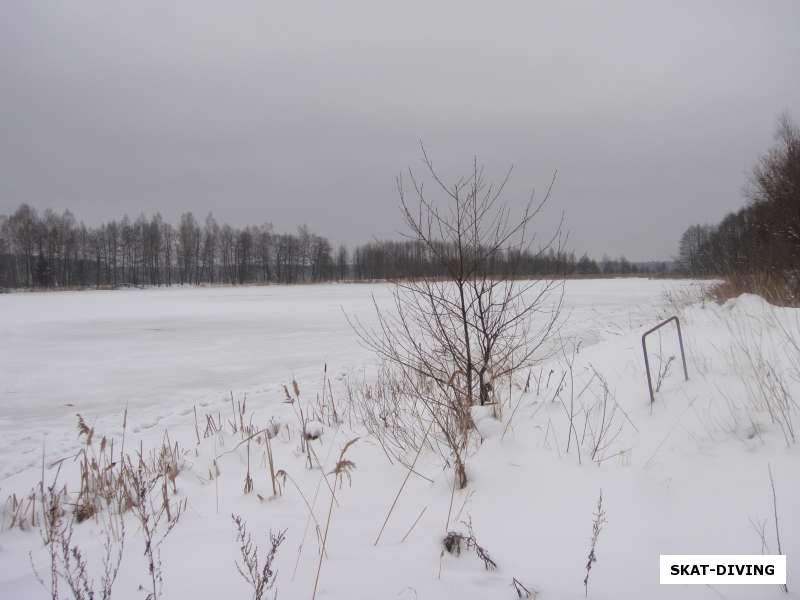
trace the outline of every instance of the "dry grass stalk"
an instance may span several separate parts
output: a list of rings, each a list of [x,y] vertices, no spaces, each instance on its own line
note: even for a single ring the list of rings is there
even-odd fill
[[[283,386],[286,398],[285,402],[291,404],[299,421],[301,433],[300,440],[300,452],[307,454],[307,463],[308,469],[313,468],[311,454],[308,450],[310,439],[315,439],[309,437],[307,427],[310,420],[310,415],[306,415],[303,409],[299,384],[294,378],[292,381],[293,398],[289,393],[287,386]]]
[[[327,476],[331,474],[326,472],[319,458],[316,453],[313,449],[313,447],[309,445],[307,447],[309,451],[309,458],[313,457],[320,471],[322,479],[325,483],[329,490],[337,506],[338,506],[338,502],[335,498],[334,490],[335,490],[336,483],[334,480],[333,486]]]
[[[270,437],[267,433],[265,436],[265,443],[267,451],[268,463],[273,491],[273,496],[281,495],[281,488],[276,479],[276,473],[274,467],[274,463]]]
[[[146,600],[157,600],[161,595],[163,580],[159,548],[186,509],[186,499],[176,501],[171,497],[177,493],[177,477],[183,467],[186,452],[165,433],[161,446],[145,454],[142,445],[134,458],[124,453],[127,407],[123,417],[123,435],[120,455],[115,458],[114,441],[100,435],[78,414],[78,435],[84,443],[74,457],[78,464],[79,484],[75,497],[69,494],[66,484],[59,488],[57,483],[61,467],[68,457],[52,463],[59,468],[50,486],[45,486],[45,455],[43,446],[41,478],[37,495],[36,489],[24,502],[12,496],[10,504],[15,525],[20,526],[23,515],[31,514],[30,525],[36,525],[36,510],[31,504],[38,499],[41,503],[39,530],[50,557],[50,571],[47,585],[34,567],[37,580],[49,589],[52,600],[60,599],[64,593],[77,600],[109,599],[121,563],[125,534],[124,512],[131,511],[138,521],[143,535],[149,584],[140,588],[146,595]],[[104,550],[101,577],[97,586],[91,575],[92,565],[83,551],[73,540],[74,526],[92,517],[102,526]]]
[[[298,551],[292,577],[292,581],[295,578],[303,550],[305,538],[311,521],[314,521],[316,535],[319,546],[319,556],[326,556],[322,543],[322,530],[311,505],[315,505],[322,483],[322,477],[320,477],[316,487],[314,496],[310,504],[308,500],[295,480],[289,474],[282,470],[277,473],[278,477],[283,477],[284,486],[287,478],[294,485],[304,502],[308,511],[308,515],[300,545],[298,547]]]
[[[331,491],[331,498],[322,541],[322,548],[319,559],[316,573],[314,587],[312,595],[312,600],[316,599],[323,559],[326,553],[326,548],[328,536],[335,500],[335,493],[338,486],[341,490],[345,476],[351,486],[352,481],[351,474],[356,467],[355,463],[346,458],[345,456],[350,447],[357,442],[359,438],[355,438],[344,444],[334,469],[329,473],[335,475],[334,485]]]
[[[601,530],[606,523],[605,512],[602,505],[603,496],[601,489],[596,510],[593,515],[593,519],[592,536],[590,546],[590,550],[587,558],[585,579],[583,581],[585,589],[585,595],[588,596],[588,583],[590,574],[593,564],[597,561],[596,550],[596,546]]]
[[[337,411],[334,397],[330,382],[327,376],[327,362],[325,362],[323,370],[323,377],[321,393],[321,397],[319,397],[318,408],[320,418],[329,425],[340,424],[340,417]],[[328,397],[330,404],[330,411],[327,410],[327,406],[325,401],[326,397],[326,385],[328,389]]]
[[[201,442],[200,438],[198,421],[196,405],[193,407],[194,415],[194,425],[195,429],[197,446],[199,446]]]
[[[399,489],[395,496],[380,530],[373,545],[377,546],[393,511],[409,479],[414,467],[415,466],[434,421],[432,421],[427,430],[422,442],[419,446],[417,452],[411,465],[408,469]]]
[[[408,537],[412,532],[424,514],[427,510],[428,506],[425,506],[412,524],[407,532],[401,540],[401,543],[405,542]]]
[[[248,440],[247,447],[247,469],[244,482],[244,488],[243,493],[246,495],[253,491],[253,481],[250,470],[250,444]]]
[[[780,531],[777,507],[777,498],[774,480],[771,467],[768,463],[768,470],[773,502],[773,512],[776,536],[777,551],[780,556],[783,553],[780,535]],[[788,586],[785,582],[782,586],[785,593],[788,593]]]
[[[206,427],[203,434],[204,440],[222,431],[222,425],[221,414],[217,414],[216,420],[211,413],[206,413],[205,417],[206,419]]]
[[[339,424],[342,422],[338,413],[336,407],[334,396],[331,386],[330,380],[326,383],[328,384],[329,396],[333,413],[334,424]]]
[[[751,273],[729,274],[723,282],[710,286],[706,286],[705,293],[714,301],[721,304],[744,293],[752,293],[760,296],[772,304],[779,306],[800,306],[800,297],[797,293],[797,280],[785,274],[773,274],[762,272]]]
[[[791,392],[791,379],[800,379],[800,361],[797,344],[797,339],[800,332],[800,320],[797,324],[797,329],[787,328],[773,312],[759,323],[760,327],[753,327],[748,323],[731,320],[726,321],[733,339],[729,360],[747,393],[751,411],[767,411],[771,421],[780,428],[788,448],[797,442],[798,436],[795,420],[800,410],[800,405]],[[774,345],[770,339],[765,339],[767,332],[775,326],[780,334],[782,345]],[[770,351],[773,347],[782,349],[783,356]]]
[[[128,504],[123,501],[125,493],[122,477],[122,469],[114,458],[113,441],[109,442],[104,435],[96,447],[93,442],[95,436],[93,428],[88,427],[82,417],[78,414],[78,424],[79,436],[84,436],[85,445],[81,448],[75,457],[79,464],[80,482],[78,495],[73,505],[73,511],[78,523],[85,521],[104,509],[113,507],[119,512],[124,512]],[[127,414],[126,410],[123,427],[124,431]]]
[[[118,574],[122,560],[126,531],[123,517],[119,512],[105,511],[105,517],[101,519],[103,543],[102,573],[98,587],[91,575],[91,568],[81,548],[73,542],[74,526],[78,519],[74,511],[70,516],[63,508],[67,494],[66,487],[57,488],[57,474],[52,484],[46,488],[41,484],[43,518],[40,525],[40,533],[49,555],[49,582],[46,583],[35,567],[31,553],[31,563],[36,579],[44,588],[49,590],[52,600],[69,597],[75,600],[110,600],[113,586]],[[64,584],[69,593],[68,597],[60,584]]]
[[[19,528],[24,531],[37,526],[37,497],[36,490],[32,489],[28,495],[23,497],[18,497],[14,492],[7,498],[4,510],[3,529],[9,529]],[[5,525],[6,519],[8,520],[8,525]]]

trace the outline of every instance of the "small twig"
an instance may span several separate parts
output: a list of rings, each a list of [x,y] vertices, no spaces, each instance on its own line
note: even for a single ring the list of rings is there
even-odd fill
[[[535,598],[535,593],[530,590],[524,585],[515,577],[512,580],[512,586],[520,599],[527,598]]]
[[[783,554],[780,536],[780,532],[777,508],[777,498],[773,475],[770,464],[768,462],[768,469],[773,501],[773,510],[775,526],[777,546],[777,550],[779,555]],[[782,587],[785,593],[788,593],[788,586],[785,582]]]
[[[405,541],[411,533],[428,508],[428,506],[425,506],[420,513],[413,523],[410,528],[401,540],[401,543],[405,542]]]

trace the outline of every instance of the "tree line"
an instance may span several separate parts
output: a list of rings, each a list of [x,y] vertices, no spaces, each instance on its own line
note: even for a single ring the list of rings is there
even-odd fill
[[[43,288],[153,286],[180,284],[238,284],[262,282],[294,283],[308,281],[325,281],[334,278],[337,269],[330,242],[302,225],[295,234],[275,233],[270,224],[234,228],[227,224],[220,225],[210,213],[201,225],[190,211],[182,215],[177,226],[167,223],[159,213],[149,218],[143,215],[134,220],[126,217],[93,228],[77,222],[70,210],[60,214],[50,210],[41,213],[24,203],[10,216],[0,216],[0,287],[17,288]],[[339,258],[344,261],[346,254],[340,251]]]
[[[170,224],[158,214],[131,219],[127,216],[95,227],[79,222],[71,212],[39,211],[25,203],[10,215],[0,215],[0,288],[114,288],[124,286],[156,286],[180,284],[210,284],[293,283],[354,280],[369,280],[438,275],[441,263],[432,256],[431,250],[414,241],[374,241],[349,249],[343,244],[334,249],[329,240],[302,226],[294,233],[276,233],[271,224],[254,225],[238,228],[218,223],[211,213],[200,223],[190,211],[182,215],[177,225]],[[493,275],[550,275],[554,276],[662,273],[668,270],[666,263],[634,264],[624,258],[594,260],[585,255],[577,259],[574,253],[551,249],[546,252],[506,253],[495,258],[491,267]],[[444,254],[455,249],[442,248]]]
[[[541,250],[506,249],[501,253],[492,253],[492,259],[486,266],[490,275],[502,277],[549,276],[557,277],[570,276],[660,275],[669,273],[672,269],[671,263],[663,262],[633,263],[623,256],[616,258],[605,256],[599,261],[592,259],[586,253],[577,259],[574,252],[552,247]],[[446,276],[446,259],[454,260],[458,250],[453,244],[437,248],[435,244],[424,245],[418,240],[376,241],[356,247],[352,255],[352,277],[357,280],[388,279],[410,277]]]
[[[726,216],[716,225],[693,225],[684,232],[679,242],[679,263],[684,271],[694,276],[760,276],[789,284],[797,295],[800,290],[800,278],[797,273],[800,268],[800,129],[787,115],[779,119],[775,145],[760,158],[754,167],[746,193],[747,204],[741,209]]]

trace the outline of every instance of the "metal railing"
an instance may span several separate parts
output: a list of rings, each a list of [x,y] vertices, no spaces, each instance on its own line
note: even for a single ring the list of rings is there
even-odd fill
[[[642,345],[646,369],[647,379],[650,394],[651,404],[655,401],[654,393],[652,383],[651,373],[647,351],[646,340],[647,336],[673,321],[676,323],[677,330],[685,379],[687,381],[689,380],[682,337],[680,322],[677,316],[673,316],[645,332],[642,336]]]

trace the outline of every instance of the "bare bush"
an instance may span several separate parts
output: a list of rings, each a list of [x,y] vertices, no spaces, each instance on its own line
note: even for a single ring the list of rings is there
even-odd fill
[[[378,325],[368,328],[356,320],[350,321],[363,343],[385,361],[408,391],[421,401],[422,419],[434,422],[449,451],[459,490],[467,485],[465,456],[471,424],[471,406],[491,404],[499,414],[495,391],[501,380],[533,362],[534,356],[556,326],[564,282],[557,279],[518,280],[513,258],[527,253],[536,238],[529,230],[550,196],[550,187],[540,202],[534,204],[532,195],[520,216],[512,220],[509,207],[500,201],[509,174],[497,187],[485,182],[483,168],[474,160],[470,174],[448,185],[440,176],[423,148],[424,167],[445,202],[431,199],[413,172],[409,173],[414,201],[410,199],[402,178],[398,178],[398,190],[405,223],[420,252],[433,260],[436,267],[428,276],[394,281],[392,311],[387,311],[374,302]],[[538,256],[559,245],[560,226],[553,236],[542,243]],[[501,272],[496,267],[502,256],[504,266]]]
[[[251,535],[248,531],[246,523],[240,515],[233,514],[232,518],[237,528],[237,541],[240,545],[240,550],[242,562],[235,561],[237,570],[242,577],[253,589],[253,600],[262,600],[265,594],[274,588],[278,573],[273,567],[280,546],[285,540],[285,530],[281,531],[276,534],[269,532],[270,550],[260,560],[258,546],[253,543]],[[277,598],[277,589],[274,596]]]
[[[138,521],[144,540],[144,555],[146,559],[150,587],[140,586],[140,590],[145,591],[145,600],[157,600],[162,596],[163,580],[163,571],[160,551],[160,547],[178,522],[186,507],[186,500],[179,501],[173,505],[170,499],[167,484],[169,477],[168,471],[157,472],[154,477],[140,454],[138,463],[135,467],[129,456],[124,471],[126,487],[131,505],[131,510]],[[160,490],[160,497],[156,502],[152,499]]]
[[[606,459],[609,448],[614,444],[621,433],[624,425],[617,420],[618,410],[623,411],[611,393],[607,383],[601,374],[592,368],[595,379],[599,382],[601,390],[599,395],[589,386],[596,401],[587,408],[582,445],[587,442],[591,459],[596,462],[601,462]]]
[[[605,377],[590,363],[587,368],[577,369],[578,345],[573,345],[567,350],[568,344],[562,341],[562,373],[552,400],[560,403],[565,417],[567,431],[565,453],[568,454],[574,450],[580,464],[583,456],[589,456],[592,461],[600,463],[614,456],[620,455],[623,451],[611,452],[621,435],[625,426],[623,419],[633,428],[637,429],[611,392]],[[587,379],[585,373],[590,373]]]

